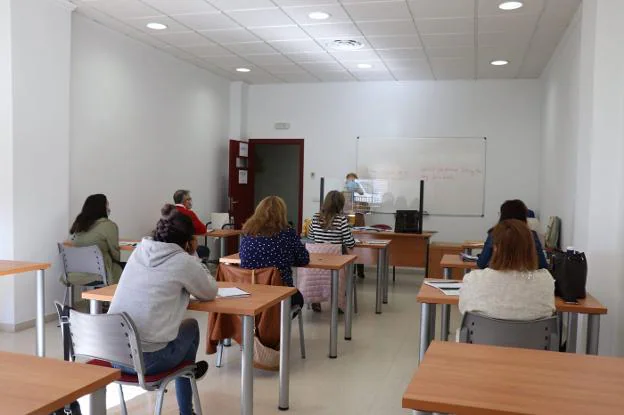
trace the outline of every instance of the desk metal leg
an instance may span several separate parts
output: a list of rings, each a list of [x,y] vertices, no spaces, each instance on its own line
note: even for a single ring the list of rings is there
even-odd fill
[[[354,287],[354,279],[353,270],[354,264],[347,265],[346,286],[346,300],[345,327],[345,340],[351,340],[352,326],[353,309]]]
[[[45,332],[44,328],[45,318],[44,314],[45,312],[45,274],[43,269],[37,271],[36,282],[37,305],[36,307],[37,311],[36,318],[36,348],[37,356],[41,357],[45,357]]]
[[[430,333],[432,329],[430,325],[430,314],[432,309],[434,309],[435,305],[427,303],[421,303],[420,334],[419,363],[421,362],[430,343]]]
[[[600,320],[600,314],[592,314],[588,315],[587,330],[586,349],[586,353],[592,355],[598,355],[599,347]]]
[[[90,415],[106,415],[106,386],[105,388],[100,389],[89,395],[88,400],[88,407]]]
[[[384,278],[383,303],[388,305],[388,298],[389,282],[388,263],[387,248],[383,248],[385,249],[381,249],[383,256],[383,266],[382,270]]]
[[[222,237],[220,239],[220,257],[223,257],[227,255],[227,247],[226,238]]]
[[[450,320],[451,308],[449,304],[442,304],[441,327],[441,341],[447,341],[448,339],[450,324]],[[452,274],[452,270],[449,268],[444,268],[444,279],[451,279]]]
[[[91,300],[89,301],[90,305],[90,314],[101,314],[102,312],[102,304],[100,301],[96,300]]]
[[[576,353],[577,336],[578,314],[574,313],[568,313],[568,333],[566,343],[566,353]]]
[[[330,333],[330,341],[329,358],[337,358],[337,339],[338,317],[338,290],[339,270],[331,270],[331,310]]]
[[[281,314],[280,337],[280,357],[279,380],[279,401],[278,410],[289,410],[289,369],[290,355],[291,327],[292,323],[290,318],[291,312],[291,296],[281,301]]]
[[[253,354],[254,332],[254,316],[243,316],[243,349],[241,359],[241,415],[253,415]]]
[[[382,272],[383,260],[383,254],[381,248],[379,251],[378,249],[377,270],[376,293],[376,308],[375,310],[376,314],[381,314],[382,310],[383,284],[384,285]]]
[[[433,340],[435,340],[436,332],[436,321],[437,305],[435,304],[431,304],[429,315],[429,336],[428,340],[430,344]]]

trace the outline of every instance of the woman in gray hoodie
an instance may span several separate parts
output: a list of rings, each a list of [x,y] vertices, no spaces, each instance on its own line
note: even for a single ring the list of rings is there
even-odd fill
[[[217,292],[217,283],[195,255],[197,244],[191,219],[181,213],[172,205],[166,205],[161,209],[162,217],[158,222],[152,238],[144,238],[132,254],[123,272],[108,313],[126,312],[133,320],[138,330],[143,351],[146,374],[155,374],[174,368],[184,361],[195,361],[200,339],[199,327],[196,319],[184,319],[191,294],[202,301],[214,300]],[[176,392],[180,414],[185,415],[193,415],[192,392],[189,379],[179,377],[176,381]],[[203,377],[209,367],[206,361],[196,362],[196,379]],[[134,373],[126,368],[122,368],[123,372]]]

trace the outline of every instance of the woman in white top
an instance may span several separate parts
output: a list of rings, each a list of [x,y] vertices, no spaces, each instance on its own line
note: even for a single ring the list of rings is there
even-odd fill
[[[552,316],[555,310],[554,299],[554,280],[547,269],[538,269],[538,261],[532,234],[526,223],[515,219],[500,221],[492,231],[493,247],[493,256],[487,268],[470,272],[464,278],[459,300],[460,313],[475,312],[494,318],[509,320],[533,320]]]

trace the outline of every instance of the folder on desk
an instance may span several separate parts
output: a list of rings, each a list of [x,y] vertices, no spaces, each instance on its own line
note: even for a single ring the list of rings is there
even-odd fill
[[[454,282],[452,281],[428,281],[424,283],[442,291],[445,295],[454,296],[459,296],[460,291],[463,284],[461,281]]]
[[[217,297],[218,298],[238,298],[247,297],[251,294],[247,292],[236,287],[233,287],[229,288],[218,288]]]

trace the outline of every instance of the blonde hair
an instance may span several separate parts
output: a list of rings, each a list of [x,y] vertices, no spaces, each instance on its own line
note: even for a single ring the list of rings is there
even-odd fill
[[[272,236],[288,228],[287,215],[287,208],[283,199],[277,196],[268,196],[261,201],[257,206],[254,213],[244,224],[242,229],[244,234],[252,236]]]
[[[495,226],[491,234],[494,247],[493,255],[488,268],[504,271],[533,271],[538,269],[538,260],[533,236],[531,231],[525,222],[517,219],[508,219],[500,222]]]
[[[325,229],[330,229],[332,225],[334,219],[337,215],[341,214],[344,208],[345,202],[345,198],[343,194],[339,191],[333,190],[328,193],[325,198],[319,216],[321,225]]]

